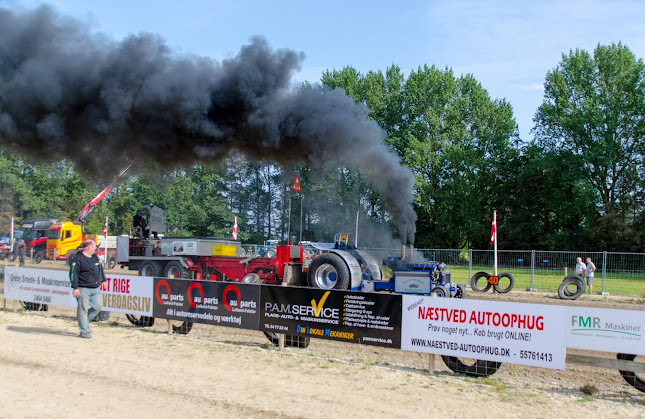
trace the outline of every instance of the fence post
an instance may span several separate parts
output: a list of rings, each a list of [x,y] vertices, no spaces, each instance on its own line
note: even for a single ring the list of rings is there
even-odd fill
[[[469,249],[469,268],[468,283],[470,282],[470,278],[472,278],[472,249]]]
[[[535,250],[531,250],[531,263],[530,282],[530,287],[528,291],[537,291],[534,285],[534,281],[535,261]]]
[[[601,295],[609,295],[606,291],[606,272],[607,256],[607,252],[603,250],[603,258],[602,279],[602,286]]]

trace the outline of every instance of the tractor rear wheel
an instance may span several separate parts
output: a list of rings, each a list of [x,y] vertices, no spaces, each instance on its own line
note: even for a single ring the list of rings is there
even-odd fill
[[[313,259],[308,269],[307,277],[309,286],[321,289],[340,289],[345,290],[349,289],[350,283],[350,275],[348,267],[340,256],[332,253],[325,253]]]

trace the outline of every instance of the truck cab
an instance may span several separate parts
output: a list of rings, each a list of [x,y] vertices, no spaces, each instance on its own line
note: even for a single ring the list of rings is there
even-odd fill
[[[54,223],[49,227],[47,235],[47,259],[57,260],[66,259],[67,255],[72,251],[74,251],[79,247],[83,240],[82,224],[79,222],[69,222]]]

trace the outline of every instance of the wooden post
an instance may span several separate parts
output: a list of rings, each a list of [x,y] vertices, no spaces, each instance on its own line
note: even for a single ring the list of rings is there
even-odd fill
[[[568,275],[568,270],[567,266],[565,266],[564,270],[564,274],[566,278]]]
[[[429,373],[434,373],[435,371],[435,354],[429,354],[429,362],[428,369]]]
[[[168,329],[167,333],[168,335],[172,335],[173,333],[173,321],[170,319],[168,319]],[[169,278],[174,278],[174,275],[170,274],[172,275],[169,275]]]
[[[285,334],[281,333],[279,333],[278,336],[278,347],[279,351],[285,350],[284,349]]]

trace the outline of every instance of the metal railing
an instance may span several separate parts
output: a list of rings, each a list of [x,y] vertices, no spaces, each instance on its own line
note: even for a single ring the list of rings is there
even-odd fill
[[[645,299],[645,253],[549,251],[529,250],[498,250],[498,272],[511,272],[516,280],[516,289],[525,289],[535,291],[556,291],[565,276],[574,273],[577,257],[582,257],[584,262],[589,256],[597,268],[594,279],[594,293],[632,295],[637,295]],[[494,259],[494,250],[454,249],[414,249],[414,256],[421,256],[426,259],[446,263],[452,272],[452,282],[467,284],[476,272],[483,271],[492,274]],[[362,248],[380,261],[388,257],[401,257],[401,248]],[[408,252],[406,258],[412,257]]]

